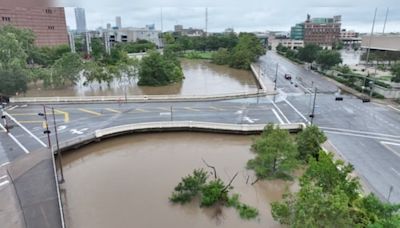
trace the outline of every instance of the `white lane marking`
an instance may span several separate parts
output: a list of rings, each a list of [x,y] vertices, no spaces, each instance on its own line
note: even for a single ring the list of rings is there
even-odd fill
[[[284,100],[297,114],[306,121],[306,123],[310,124],[310,120],[309,122],[305,116],[301,114],[301,112],[294,107],[290,102],[285,99]]]
[[[8,133],[8,134],[19,147],[27,154],[31,153],[16,139],[11,133]]]
[[[235,114],[242,114],[244,112],[241,110],[237,110],[239,111],[235,112]]]
[[[44,147],[48,147],[47,145],[31,132],[16,120],[16,119],[6,112],[4,112],[5,114],[6,115],[12,120],[25,131],[30,135]]]
[[[8,108],[5,109],[7,110],[13,110],[19,106],[17,105],[13,105],[15,106],[12,106]]]
[[[6,128],[2,125],[0,124],[1,129],[5,132],[7,132]]]
[[[168,116],[166,115],[170,116],[171,114],[171,112],[162,112],[161,111],[160,116]]]
[[[391,142],[381,141],[382,144],[392,145],[396,146],[400,146],[400,143],[395,143]]]
[[[399,138],[400,140],[400,136],[385,134],[370,132],[361,131],[355,130],[343,129],[339,128],[325,127],[321,126],[318,128],[323,129],[330,130],[341,131],[345,132],[358,133],[368,135],[373,135],[386,137],[395,138]]]
[[[393,168],[390,168],[399,176],[400,176],[400,172]]]
[[[390,105],[387,106],[395,110],[400,112],[400,109],[398,109]]]
[[[6,162],[0,165],[0,168],[9,164],[10,164],[10,162]]]
[[[353,136],[365,138],[369,138],[381,140],[388,140],[396,142],[399,142],[400,144],[400,140],[398,140],[387,138],[375,136],[365,135],[358,134],[345,132],[341,132],[326,130],[324,130],[324,132],[334,134],[342,135]]]
[[[2,176],[1,175],[0,180],[8,177],[7,175],[3,175],[5,176]]]
[[[273,105],[283,117],[284,118],[286,122],[290,124],[291,123],[281,110],[275,103],[276,102],[272,102]]]
[[[257,119],[252,119],[246,116],[243,118],[243,119],[248,122],[250,123],[254,123],[259,120]]]
[[[272,111],[281,124],[284,124],[284,122],[278,114],[275,109],[272,109]]]
[[[79,130],[75,129],[71,129],[70,132],[72,134],[76,134],[80,135],[84,134],[84,132],[88,130],[88,128],[84,128]]]
[[[4,186],[5,185],[9,184],[9,181],[7,180],[5,181],[4,181],[0,183],[0,187]]]

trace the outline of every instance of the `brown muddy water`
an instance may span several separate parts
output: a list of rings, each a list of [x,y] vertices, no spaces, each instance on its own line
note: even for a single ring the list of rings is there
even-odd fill
[[[294,182],[285,182],[280,180],[268,181],[261,181],[252,186],[245,183],[249,176],[249,184],[254,178],[253,173],[245,169],[246,162],[254,156],[249,149],[252,140],[251,136],[245,136],[199,133],[181,133],[138,134],[111,139],[92,145],[64,154],[64,171],[66,180],[61,189],[67,224],[69,228],[94,227],[98,228],[121,227],[158,228],[200,228],[215,227],[228,228],[244,227],[248,228],[263,227],[282,227],[274,221],[270,213],[270,203],[280,199],[283,192],[288,188],[294,190],[298,184]],[[182,178],[197,168],[207,168],[202,161],[202,159],[215,166],[220,177],[227,183],[236,172],[240,172],[233,184],[235,192],[241,194],[241,201],[249,204],[259,209],[260,215],[258,219],[248,221],[242,220],[233,208],[222,208],[222,214],[218,214],[216,208],[200,208],[198,202],[193,202],[183,206],[171,204],[168,199],[173,189]]]
[[[203,60],[192,60],[182,59],[181,63],[184,72],[185,78],[183,82],[165,86],[156,87],[138,86],[134,80],[130,81],[125,80],[116,80],[111,83],[109,88],[106,83],[100,84],[96,82],[84,87],[84,80],[79,81],[75,86],[62,89],[45,89],[40,85],[31,85],[25,96],[30,97],[65,96],[113,96],[124,95],[126,90],[128,95],[209,95],[233,93],[244,92],[253,92],[257,91],[257,85],[253,75],[250,71],[233,69],[226,66],[221,66],[213,64]]]

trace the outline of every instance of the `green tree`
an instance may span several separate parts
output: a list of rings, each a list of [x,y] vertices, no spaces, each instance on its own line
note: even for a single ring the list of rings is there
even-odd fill
[[[81,60],[79,55],[75,53],[66,53],[59,59],[53,64],[51,72],[51,79],[52,77],[51,83],[53,86],[58,87],[66,85],[66,83],[70,83],[75,84],[79,79],[79,73],[83,68],[83,64]]]
[[[312,156],[318,160],[319,151],[321,150],[321,146],[319,146],[327,140],[327,139],[323,132],[315,125],[311,125],[306,128],[301,132],[298,135],[296,139],[297,145],[297,149],[299,154],[299,158],[303,160],[304,160],[308,159],[308,156]]]
[[[391,80],[393,82],[395,82],[400,83],[400,64],[396,64],[391,67],[391,71],[393,76]]]
[[[0,94],[10,95],[14,95],[17,93],[21,93],[26,92],[27,88],[27,81],[28,81],[26,72],[21,70],[4,70],[0,69]]]
[[[175,187],[171,197],[169,198],[172,202],[177,203],[184,204],[191,201],[193,197],[195,197],[201,190],[206,183],[208,177],[207,172],[202,169],[198,169],[200,170],[194,170],[192,175],[189,175],[183,178],[181,182]]]
[[[253,151],[256,153],[256,157],[248,161],[247,167],[254,170],[258,178],[262,179],[270,177],[289,177],[291,172],[293,171],[297,164],[296,155],[297,157],[297,152],[296,147],[288,132],[284,130],[277,128],[275,130],[273,124],[268,124],[261,136],[255,140],[252,146]]]
[[[327,69],[329,69],[334,66],[337,65],[342,62],[342,59],[340,53],[336,51],[332,50],[323,50],[319,52],[317,56],[316,62],[321,65],[322,68],[326,70]]]
[[[95,61],[99,61],[99,60],[103,59],[106,54],[106,51],[104,43],[102,39],[98,38],[92,38],[91,41],[92,52],[91,54]]]
[[[298,51],[298,58],[302,61],[306,62],[311,63],[315,61],[319,52],[321,49],[318,45],[314,44],[307,44],[303,47],[305,48],[300,48]]]
[[[351,173],[355,170],[351,164],[345,164],[342,160],[338,160],[334,161],[332,152],[328,154],[322,151],[321,151],[319,155],[319,160],[312,158],[309,159],[309,166],[302,178],[304,180],[311,181],[321,188],[326,192],[330,192],[335,191],[335,188],[340,188],[347,196],[350,201],[351,202],[359,197],[359,193],[360,185],[358,178],[351,177]]]
[[[219,65],[224,65],[229,63],[230,61],[230,54],[228,50],[229,49],[223,48],[219,48],[218,51],[212,54],[212,62]]]
[[[286,194],[282,202],[275,202],[271,204],[272,208],[272,214],[273,218],[283,224],[289,225],[290,227],[297,228],[308,227],[308,228],[331,227],[331,228],[338,227],[354,227],[354,224],[350,216],[349,210],[349,200],[346,194],[341,190],[337,188],[328,193],[324,191],[324,189],[310,182],[305,182],[298,193],[292,194]]]
[[[150,52],[149,56],[144,57],[140,63],[139,72],[139,80],[138,85],[157,86],[165,85],[173,83],[182,81],[183,77],[183,72],[179,62],[172,58],[168,58],[174,54],[169,54],[168,52],[163,55],[157,52]]]
[[[258,39],[254,34],[246,33],[241,33],[239,36],[239,40],[237,45],[233,48],[230,60],[230,66],[235,68],[242,69],[250,69],[250,64],[253,62],[257,61],[257,60],[261,55],[265,54],[265,50],[262,45]]]

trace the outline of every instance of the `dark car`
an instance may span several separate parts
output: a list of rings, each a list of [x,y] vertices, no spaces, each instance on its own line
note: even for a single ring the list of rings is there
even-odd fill
[[[284,77],[285,79],[290,80],[292,79],[291,75],[289,74],[285,74]]]

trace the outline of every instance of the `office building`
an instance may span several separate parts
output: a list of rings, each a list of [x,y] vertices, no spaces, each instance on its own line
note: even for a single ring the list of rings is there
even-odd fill
[[[75,8],[75,12],[76,26],[76,30],[78,34],[83,33],[85,33],[87,30],[86,23],[85,10],[82,8]]]
[[[330,48],[338,42],[339,42],[341,27],[341,16],[335,16],[332,18],[311,18],[310,15],[307,15],[307,19],[304,24],[304,41],[305,45],[308,44],[315,44],[319,45],[323,47]]]
[[[0,26],[9,25],[14,26],[18,28],[23,28],[32,30],[35,36],[35,44],[38,46],[54,46],[64,44],[68,44],[68,36],[65,15],[64,8],[59,7],[27,8],[17,7],[15,8],[0,8]]]
[[[304,40],[304,23],[299,23],[295,25],[296,26],[291,27],[290,38],[293,40]]]
[[[122,23],[121,18],[122,17],[118,16],[116,18],[116,27],[119,29],[123,28],[122,27]]]

